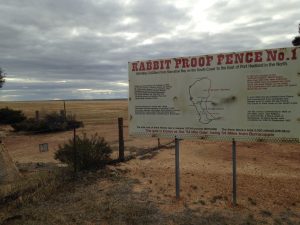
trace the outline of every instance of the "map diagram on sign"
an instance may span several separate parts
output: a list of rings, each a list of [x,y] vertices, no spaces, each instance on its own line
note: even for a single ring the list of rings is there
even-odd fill
[[[208,124],[212,121],[220,118],[215,117],[208,109],[208,105],[211,101],[209,100],[210,96],[211,88],[211,81],[208,77],[204,77],[199,79],[192,83],[189,87],[189,94],[190,100],[196,111],[199,117],[199,122],[203,124]]]

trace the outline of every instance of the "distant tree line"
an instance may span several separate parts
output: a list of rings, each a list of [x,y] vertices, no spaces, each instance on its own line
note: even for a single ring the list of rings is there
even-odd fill
[[[16,132],[21,131],[37,133],[47,133],[63,131],[70,130],[76,128],[83,127],[83,123],[76,120],[75,115],[69,115],[65,116],[64,114],[54,112],[46,114],[44,118],[38,120],[34,118],[27,118],[21,110],[14,110],[7,107],[0,109],[0,125],[11,125]]]
[[[2,124],[6,125],[10,125],[22,122],[23,121],[27,118],[21,110],[14,110],[7,107],[0,109],[0,125]]]

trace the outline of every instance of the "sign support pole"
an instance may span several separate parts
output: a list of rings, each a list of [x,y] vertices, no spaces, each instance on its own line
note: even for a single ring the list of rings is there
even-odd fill
[[[180,176],[179,159],[179,139],[175,138],[175,168],[176,184],[176,199],[179,200],[180,196]]]
[[[236,206],[237,204],[237,198],[236,193],[237,195],[236,180],[237,180],[236,177],[236,142],[233,138],[232,143],[232,167],[233,171],[232,184],[233,185],[232,188],[232,196],[233,206]]]

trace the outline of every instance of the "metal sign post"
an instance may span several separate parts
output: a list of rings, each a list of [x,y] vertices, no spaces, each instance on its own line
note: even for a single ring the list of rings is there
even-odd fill
[[[179,200],[180,196],[180,176],[179,159],[179,139],[175,138],[175,168],[176,184],[176,199]]]
[[[233,196],[232,194],[233,205],[235,206],[237,205],[236,192],[237,192],[236,187],[236,143],[234,139],[232,141],[232,164],[233,174],[232,181],[233,181],[232,183],[233,187],[232,185],[233,190],[232,188],[232,192]]]

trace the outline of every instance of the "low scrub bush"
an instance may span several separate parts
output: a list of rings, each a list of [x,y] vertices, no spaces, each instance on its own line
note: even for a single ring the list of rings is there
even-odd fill
[[[98,134],[93,134],[90,138],[85,134],[81,137],[76,135],[76,168],[79,170],[90,170],[95,169],[104,168],[109,161],[111,160],[110,157],[112,150],[108,143],[107,143],[103,137],[98,136]],[[58,149],[55,154],[55,159],[59,160],[62,162],[74,167],[74,140],[69,138],[69,141],[63,145],[59,145]]]
[[[43,133],[56,132],[70,130],[74,128],[78,128],[83,126],[83,123],[75,119],[75,116],[70,116],[70,115],[65,117],[63,114],[59,114],[55,112],[48,114],[43,119],[39,120],[38,120],[31,118],[25,120],[19,123],[13,124],[12,125],[12,126],[16,132],[21,131],[32,132]]]
[[[7,107],[0,109],[0,124],[8,124],[10,125],[18,123],[23,121],[27,118],[21,110],[14,110]]]

